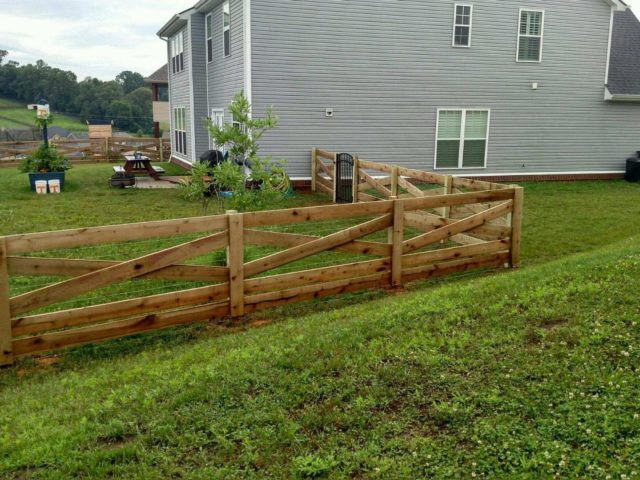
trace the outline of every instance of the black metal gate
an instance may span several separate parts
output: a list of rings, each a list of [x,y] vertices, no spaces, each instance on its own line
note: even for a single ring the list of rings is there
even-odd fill
[[[353,177],[354,157],[347,153],[342,153],[336,155],[335,176],[335,203],[353,203]]]

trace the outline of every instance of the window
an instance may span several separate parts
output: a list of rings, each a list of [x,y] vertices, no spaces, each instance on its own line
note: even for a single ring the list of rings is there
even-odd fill
[[[213,62],[213,32],[212,15],[208,14],[205,19],[206,27],[206,44],[207,58],[207,62]]]
[[[214,108],[216,109],[212,109],[211,118],[212,124],[222,129],[225,124],[224,109],[218,108]],[[210,143],[211,146],[216,149],[222,151],[224,150],[224,145],[215,145]],[[212,143],[214,139],[210,139]]]
[[[454,17],[453,46],[456,47],[469,47],[471,43],[472,13],[474,6],[470,5],[455,4]]]
[[[490,111],[481,109],[440,109],[438,111],[435,169],[474,168],[485,168],[487,152],[490,117]]]
[[[543,37],[544,27],[544,11],[540,10],[525,10],[521,9],[519,19],[518,41],[517,48],[517,62],[541,62],[542,58]]]
[[[230,48],[231,37],[230,26],[230,6],[229,1],[225,1],[223,5],[223,53],[224,57],[228,57],[231,55]]]
[[[184,53],[183,55],[184,45],[183,34],[182,32],[171,38],[170,45],[170,53],[171,57],[172,73],[178,73],[184,70]]]
[[[174,152],[186,155],[187,151],[186,121],[186,111],[185,107],[177,107],[173,109],[173,118],[174,140]]]

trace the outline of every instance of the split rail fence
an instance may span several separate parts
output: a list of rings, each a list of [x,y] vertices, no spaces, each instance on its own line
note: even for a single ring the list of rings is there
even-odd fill
[[[475,269],[514,267],[519,263],[523,196],[520,187],[487,188],[485,183],[452,180],[450,194],[420,193],[425,186],[409,187],[404,175],[419,173],[392,168],[390,178],[376,179],[363,170],[358,174],[358,203],[244,213],[229,212],[223,215],[0,237],[0,364],[9,365],[18,357],[155,330],[172,326],[224,317],[236,317],[267,308],[358,290],[398,286],[409,281]],[[330,164],[326,165],[314,183],[329,189]],[[370,199],[369,186],[384,195],[388,192],[399,194],[390,199]],[[104,291],[122,286],[115,300],[105,301]],[[440,186],[440,178],[423,172],[419,177]],[[383,165],[360,161],[361,169],[382,169]],[[152,283],[158,294],[142,295]],[[105,261],[103,252],[118,253]],[[330,156],[316,149],[317,156]]]
[[[59,152],[68,157],[72,164],[81,164],[120,161],[123,154],[131,152],[138,151],[147,156],[153,161],[160,162],[169,160],[171,153],[170,140],[154,138],[115,137],[92,139],[58,140],[49,142],[56,146]],[[42,141],[19,142],[0,142],[0,167],[14,167],[19,165],[23,158],[32,154],[42,145]]]

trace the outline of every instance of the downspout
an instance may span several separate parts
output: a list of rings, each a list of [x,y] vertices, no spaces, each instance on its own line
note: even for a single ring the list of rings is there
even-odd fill
[[[252,38],[251,31],[251,0],[243,0],[243,18],[244,68],[244,89],[245,95],[250,105],[253,103],[252,92],[252,46],[251,42]],[[249,118],[252,118],[252,109],[250,109]]]

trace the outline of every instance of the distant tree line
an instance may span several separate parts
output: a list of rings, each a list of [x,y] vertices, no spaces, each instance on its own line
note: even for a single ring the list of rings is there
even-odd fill
[[[49,66],[40,59],[34,64],[21,65],[11,60],[7,61],[8,54],[7,50],[0,50],[0,96],[27,103],[35,103],[43,97],[49,101],[52,111],[70,114],[76,116],[83,122],[107,122],[114,121],[117,128],[128,132],[149,134],[153,131],[152,108],[152,92],[145,85],[142,75],[136,72],[124,71],[117,75],[113,81],[103,81],[89,76],[80,82],[74,73]]]

